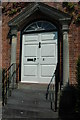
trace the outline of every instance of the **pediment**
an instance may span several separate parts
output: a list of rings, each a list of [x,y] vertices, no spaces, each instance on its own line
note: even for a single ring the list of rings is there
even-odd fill
[[[60,23],[61,24],[65,24],[63,23],[69,24],[71,20],[71,19],[70,15],[67,14],[59,10],[49,6],[43,3],[39,3],[38,1],[38,3],[34,2],[35,3],[30,3],[21,13],[11,20],[10,20],[8,24],[10,27],[17,26],[15,27],[20,27],[21,25],[26,24],[27,19],[35,13],[40,12],[54,20]]]

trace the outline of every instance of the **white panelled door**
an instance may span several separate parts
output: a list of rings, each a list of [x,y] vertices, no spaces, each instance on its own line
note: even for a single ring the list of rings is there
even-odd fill
[[[57,32],[45,32],[47,33],[42,33],[28,34],[24,34],[22,40],[22,58],[21,75],[21,82],[36,83],[49,83],[50,80],[56,68],[57,62],[57,35],[58,37]]]

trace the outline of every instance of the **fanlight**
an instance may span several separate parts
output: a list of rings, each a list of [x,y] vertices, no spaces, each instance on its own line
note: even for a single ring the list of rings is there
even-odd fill
[[[37,21],[35,22],[34,22],[28,26],[24,29],[24,32],[33,32],[36,31],[34,32],[39,31],[46,31],[57,30],[56,26],[55,26],[51,23],[47,21]]]

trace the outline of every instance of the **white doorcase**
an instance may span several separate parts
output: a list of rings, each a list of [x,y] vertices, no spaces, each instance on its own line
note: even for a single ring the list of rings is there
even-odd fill
[[[52,76],[56,68],[57,62],[57,40],[58,42],[57,37],[57,32],[45,32],[47,33],[42,33],[28,34],[24,34],[22,37],[22,58],[21,75],[21,82],[36,83],[49,83]]]

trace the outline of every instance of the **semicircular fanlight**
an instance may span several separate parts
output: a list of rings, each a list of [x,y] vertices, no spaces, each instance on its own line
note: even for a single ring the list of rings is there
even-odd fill
[[[28,26],[24,29],[24,32],[31,32],[36,31],[34,32],[39,31],[46,31],[57,30],[56,26],[55,26],[51,23],[47,21],[37,21],[35,22],[34,22]]]

